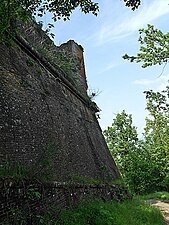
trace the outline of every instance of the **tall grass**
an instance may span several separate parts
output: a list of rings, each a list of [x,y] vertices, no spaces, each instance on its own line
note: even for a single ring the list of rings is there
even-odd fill
[[[75,208],[63,210],[53,207],[44,215],[34,215],[33,223],[31,224],[38,225],[164,225],[164,219],[160,210],[148,204],[143,200],[141,200],[137,197],[131,200],[127,200],[123,202],[119,202],[111,201],[113,202],[93,201],[88,201],[82,202]],[[24,211],[24,215],[14,215],[17,219],[12,221],[1,223],[4,225],[23,225],[28,224],[27,219],[23,220],[25,213]]]
[[[153,199],[168,200],[169,200],[169,192],[157,192],[153,193],[145,195],[139,196],[139,198],[144,200]]]
[[[107,202],[97,201],[81,203],[76,209],[68,210],[63,211],[60,215],[58,220],[54,223],[50,224],[59,225],[115,225],[163,225],[164,221],[163,217],[160,211],[152,206],[147,204],[143,201],[138,199],[134,199],[130,200],[120,203],[116,202]]]

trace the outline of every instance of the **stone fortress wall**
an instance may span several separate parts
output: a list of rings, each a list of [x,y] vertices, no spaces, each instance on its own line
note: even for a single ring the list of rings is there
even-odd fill
[[[107,177],[114,179],[119,178],[119,172],[105,142],[103,135],[95,115],[99,108],[94,104],[87,95],[87,86],[83,54],[83,48],[72,40],[58,47],[54,45],[47,35],[33,22],[29,22],[24,24],[20,25],[20,31],[14,40],[12,46],[0,45],[0,157],[1,164],[8,160],[13,163],[19,162],[29,166],[41,169],[41,162],[47,154],[52,154],[52,166],[51,171],[54,180],[61,181],[69,180],[73,176],[82,176],[100,179]]]

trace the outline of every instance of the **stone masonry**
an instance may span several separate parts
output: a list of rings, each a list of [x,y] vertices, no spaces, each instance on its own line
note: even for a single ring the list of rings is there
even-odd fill
[[[73,41],[63,44],[59,47],[55,47],[43,31],[39,31],[34,23],[30,26],[26,25],[21,26],[21,35],[17,36],[12,46],[0,45],[0,164],[2,165],[9,160],[13,165],[20,163],[31,167],[37,172],[43,170],[43,162],[45,157],[50,158],[51,167],[50,172],[53,176],[52,180],[59,181],[67,181],[77,176],[108,180],[111,179],[116,179],[120,177],[118,169],[107,147],[95,114],[98,110],[96,104],[91,101],[87,95],[87,86],[83,55],[83,48]],[[56,58],[63,53],[75,61],[70,65],[75,65],[68,77],[69,67],[69,61],[62,63],[61,58]],[[72,81],[71,74],[76,74],[77,81]],[[57,59],[64,65],[59,66]]]

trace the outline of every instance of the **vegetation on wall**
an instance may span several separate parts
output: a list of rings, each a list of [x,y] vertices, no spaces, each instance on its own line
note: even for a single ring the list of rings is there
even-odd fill
[[[96,17],[99,11],[99,7],[98,3],[91,0],[69,0],[71,1],[61,0],[57,1],[53,0],[49,1],[50,0],[32,0],[34,1],[28,0],[0,0],[0,19],[1,17],[0,26],[0,42],[6,42],[9,37],[7,39],[6,35],[14,35],[16,31],[17,27],[15,22],[19,20],[24,21],[31,17],[37,16],[35,17],[41,17],[47,13],[47,12],[51,13],[54,22],[61,19],[65,20],[69,20],[72,13],[76,8],[78,8],[84,13],[93,13]],[[124,0],[125,5],[133,10],[137,9],[142,2],[139,0]],[[50,28],[52,24],[49,24],[49,28]]]
[[[20,162],[16,163],[11,162],[10,159],[6,159],[6,161],[1,165],[0,166],[0,178],[3,179],[10,179],[16,182],[21,182],[24,180],[35,180],[41,182],[45,182],[51,180],[52,180],[53,170],[53,155],[57,153],[58,149],[56,145],[52,143],[49,143],[47,147],[43,152],[43,153],[36,163],[37,164],[32,165],[28,165]]]
[[[73,85],[77,85],[79,77],[78,70],[79,62],[77,58],[70,53],[65,51],[60,50],[56,50],[56,46],[52,45],[50,45],[50,50],[46,48],[46,46],[41,45],[41,47],[37,48],[37,51],[47,59],[52,65],[57,66],[64,71],[67,77],[72,84],[73,82]]]
[[[17,30],[16,23],[19,20],[24,21],[31,17],[36,16],[42,17],[42,16],[48,12],[52,13],[53,17],[54,22],[55,21],[62,18],[65,20],[69,19],[72,12],[74,10],[78,7],[80,7],[81,11],[85,13],[92,13],[97,16],[98,8],[98,3],[95,3],[91,1],[86,0],[84,1],[79,0],[75,1],[52,1],[44,0],[46,1],[38,0],[31,1],[29,0],[0,0],[0,19],[1,17],[0,26],[0,40],[1,42],[5,42],[7,38],[6,35],[10,35],[13,36]]]
[[[121,203],[113,201],[114,202],[105,202],[96,200],[94,201],[87,201],[81,202],[78,207],[70,209],[62,210],[51,206],[49,210],[45,213],[41,214],[32,215],[31,219],[27,217],[27,212],[24,212],[24,210],[16,210],[12,212],[14,212],[13,221],[12,219],[1,224],[4,225],[23,225],[28,224],[27,222],[37,225],[42,225],[40,224],[49,225],[84,225],[88,224],[97,225],[124,225],[124,220],[126,225],[141,225],[145,224],[150,225],[160,225],[164,224],[164,220],[161,212],[156,208],[152,206],[147,204],[142,200],[136,198],[129,201],[125,201]]]
[[[26,0],[17,1],[19,0],[0,0],[0,16],[1,20],[0,25],[0,42],[7,44],[11,43],[11,39],[12,40],[16,33],[25,33],[19,31],[18,21],[26,21],[30,18],[34,20],[34,16],[42,17],[44,15],[48,12],[50,12],[54,21],[61,19],[66,20],[70,19],[71,14],[77,7],[84,13],[91,13],[95,15],[99,12],[99,4],[93,1],[83,0],[60,1],[36,0],[32,1]],[[40,40],[40,47],[34,48],[44,55],[48,60],[61,68],[66,74],[73,85],[79,86],[78,73],[77,71],[78,65],[77,61],[74,57],[73,61],[71,55],[64,52],[57,52],[57,54],[53,54],[52,43],[50,50],[44,46],[46,40]],[[134,11],[140,4],[140,0],[130,1],[132,0],[124,0],[126,6],[131,7]],[[50,29],[54,26],[50,23],[47,28],[45,32],[49,37],[54,37],[54,34],[50,33]],[[38,22],[37,27],[41,31],[43,24],[42,20],[41,22]],[[27,62],[28,66],[32,66],[31,62]],[[37,46],[37,43],[34,45]]]

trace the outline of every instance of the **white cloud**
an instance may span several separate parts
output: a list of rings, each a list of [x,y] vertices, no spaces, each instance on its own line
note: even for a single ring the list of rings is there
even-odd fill
[[[132,83],[142,85],[147,85],[151,84],[155,82],[155,80],[143,79],[139,79],[141,80],[136,80]]]
[[[118,64],[114,62],[113,62],[109,64],[108,64],[104,67],[105,68],[98,72],[100,73],[97,74],[101,74],[107,72],[113,68],[116,68],[114,67],[118,66]]]
[[[96,43],[96,45],[100,45],[113,41],[121,39],[128,36],[132,34],[140,28],[144,27],[145,25],[166,14],[169,13],[169,10],[168,1],[164,0],[154,0],[150,2],[148,3],[150,4],[143,4],[141,8],[135,13],[128,11],[128,13],[123,15],[120,14],[116,20],[117,21],[112,21],[110,20],[110,16],[105,17],[101,27],[100,28],[95,35]]]
[[[153,86],[153,90],[156,91],[160,91],[165,90],[165,89],[168,84],[169,78],[169,73],[168,75],[164,75],[159,77],[155,79],[144,79],[136,80],[133,82],[134,84],[146,86],[151,85],[155,85],[157,86]]]
[[[169,74],[167,75],[163,75],[155,79],[144,79],[136,80],[132,83],[142,85],[147,85],[151,84],[160,83],[161,82],[166,84],[169,79]]]
[[[165,90],[167,85],[168,85],[168,82],[164,82],[162,83],[157,87],[157,91],[161,91]]]

